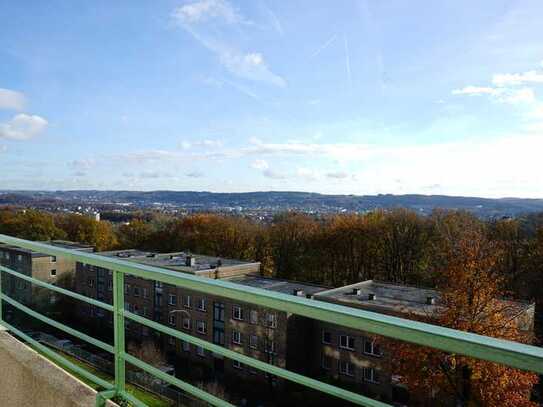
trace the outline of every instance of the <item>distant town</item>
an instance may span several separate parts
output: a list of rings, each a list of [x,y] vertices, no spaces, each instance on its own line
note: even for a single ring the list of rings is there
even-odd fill
[[[43,210],[51,212],[84,213],[107,220],[118,221],[129,220],[132,213],[140,211],[153,211],[172,214],[207,212],[227,214],[238,214],[259,221],[270,221],[278,212],[295,211],[309,214],[320,215],[344,213],[366,213],[378,209],[406,208],[423,215],[429,215],[435,208],[467,211],[483,219],[495,219],[520,216],[531,213],[543,211],[543,199],[504,198],[497,199],[435,195],[326,195],[317,193],[277,191],[237,193],[222,193],[187,191],[96,191],[88,190],[66,191],[13,191],[5,190],[0,192],[0,206],[13,206]]]

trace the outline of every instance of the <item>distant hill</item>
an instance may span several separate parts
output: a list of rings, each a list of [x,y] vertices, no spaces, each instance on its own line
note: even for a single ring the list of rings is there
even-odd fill
[[[521,214],[543,211],[543,199],[504,198],[500,199],[436,195],[347,195],[327,195],[315,193],[278,191],[237,193],[220,193],[189,191],[107,191],[77,190],[75,191],[0,191],[0,205],[42,206],[69,205],[91,205],[97,207],[101,205],[128,205],[141,208],[165,205],[196,210],[221,210],[234,208],[238,210],[265,210],[276,211],[293,209],[297,210],[321,212],[337,212],[354,211],[359,212],[382,208],[386,209],[402,207],[429,214],[435,208],[467,210],[483,217],[517,216]]]

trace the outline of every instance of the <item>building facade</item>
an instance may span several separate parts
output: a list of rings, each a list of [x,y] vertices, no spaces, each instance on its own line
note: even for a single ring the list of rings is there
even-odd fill
[[[10,269],[45,282],[65,288],[73,288],[73,277],[77,262],[61,257],[52,256],[13,246],[4,244],[0,244],[0,264]],[[36,286],[26,281],[11,275],[4,273],[2,275],[2,287],[4,292],[12,298],[26,305],[31,305],[44,300],[44,295],[48,296],[47,301],[54,301],[56,297],[53,293],[43,290]],[[56,240],[58,241],[45,242],[51,245],[64,248],[87,252],[94,252],[93,246],[72,242]]]

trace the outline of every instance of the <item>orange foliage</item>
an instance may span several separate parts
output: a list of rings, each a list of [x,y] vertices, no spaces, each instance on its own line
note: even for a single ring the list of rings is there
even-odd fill
[[[537,375],[489,362],[454,354],[449,354],[429,348],[403,343],[392,342],[388,344],[393,355],[391,362],[393,371],[399,373],[415,399],[421,405],[449,404],[453,399],[465,405],[502,406],[534,406],[538,405],[530,400],[530,393],[533,386],[537,381]],[[425,322],[484,335],[521,342],[528,342],[532,339],[528,331],[519,329],[521,309],[515,303],[498,299],[504,296],[502,277],[493,271],[499,254],[495,247],[491,244],[478,232],[473,231],[464,234],[457,242],[446,248],[446,267],[441,288],[440,311],[424,318]]]

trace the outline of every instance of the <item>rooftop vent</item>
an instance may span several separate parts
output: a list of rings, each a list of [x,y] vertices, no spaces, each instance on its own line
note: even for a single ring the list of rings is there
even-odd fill
[[[192,256],[188,255],[190,256],[186,256],[185,261],[185,265],[189,267],[194,267],[196,264],[196,258]]]
[[[374,293],[370,293],[368,296],[368,300],[373,301],[376,299],[376,294]]]
[[[435,297],[431,296],[427,296],[429,297],[426,297],[426,304],[429,305],[434,305],[435,303]]]
[[[359,288],[353,288],[352,291],[352,295],[360,295],[361,293],[361,289]]]
[[[294,289],[293,291],[293,295],[298,296],[304,296],[304,294],[303,290],[299,289]]]

